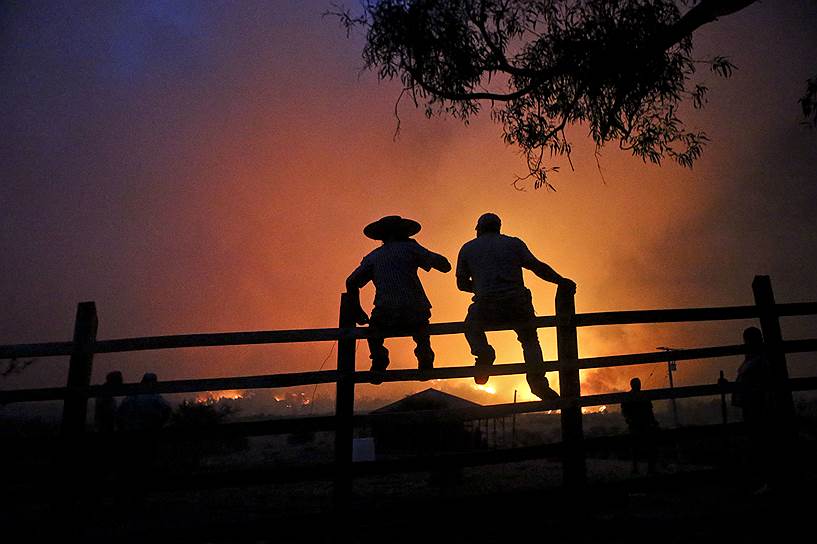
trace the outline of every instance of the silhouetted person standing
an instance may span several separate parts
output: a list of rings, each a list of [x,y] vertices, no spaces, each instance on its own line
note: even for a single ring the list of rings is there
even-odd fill
[[[507,236],[500,233],[501,219],[493,213],[486,213],[479,218],[476,225],[476,238],[466,243],[459,252],[456,271],[457,287],[462,291],[474,294],[465,322],[465,334],[479,370],[490,367],[495,361],[495,351],[488,341],[484,330],[489,326],[505,323],[514,323],[518,339],[522,346],[525,363],[528,367],[527,379],[532,392],[541,399],[554,398],[558,396],[551,388],[543,371],[534,369],[544,364],[536,327],[531,321],[535,316],[531,294],[523,282],[523,268],[531,271],[543,280],[575,290],[575,283],[557,273],[548,265],[538,260],[520,238]],[[487,384],[489,375],[478,375],[474,377],[477,384]]]
[[[419,370],[433,369],[434,355],[426,329],[431,315],[431,306],[418,276],[418,268],[429,272],[432,268],[444,273],[451,271],[451,265],[446,258],[423,247],[417,241],[410,238],[421,230],[420,224],[415,221],[397,216],[386,216],[366,226],[363,232],[369,238],[384,242],[381,246],[364,257],[360,264],[346,280],[347,291],[359,302],[359,289],[371,281],[375,287],[374,306],[370,320],[360,308],[357,320],[358,324],[370,323],[368,341],[373,372],[384,372],[389,364],[389,353],[384,344],[384,336],[391,333],[410,331],[416,346],[414,352],[417,358]],[[381,383],[380,377],[375,376],[371,383]]]
[[[648,466],[648,473],[654,473],[657,454],[657,450],[655,442],[655,434],[658,424],[655,418],[652,403],[641,390],[641,381],[637,377],[630,380],[631,389],[628,393],[627,400],[621,403],[621,412],[627,424],[631,438],[632,458],[632,473],[638,474],[638,461],[645,456]]]
[[[94,424],[97,431],[103,433],[112,433],[116,428],[116,424],[117,402],[115,398],[107,392],[96,397],[94,407]],[[106,379],[103,387],[106,390],[123,384],[123,377],[121,371],[111,371],[106,375]]]
[[[119,407],[117,415],[119,429],[131,431],[141,431],[156,430],[162,428],[169,419],[172,409],[165,399],[159,393],[147,393],[128,396]],[[155,373],[144,373],[141,383],[147,385],[155,385],[158,381]]]
[[[127,433],[123,437],[122,461],[124,474],[123,491],[118,499],[120,514],[125,519],[137,518],[144,514],[144,502],[146,493],[155,474],[159,459],[159,443],[153,431],[161,429],[169,420],[172,410],[169,404],[159,393],[150,392],[142,394],[129,396],[120,404],[117,414],[118,429]],[[155,386],[158,382],[156,373],[144,373],[141,383],[146,386]]]
[[[776,432],[774,419],[775,415],[774,396],[772,391],[773,377],[771,365],[766,349],[762,333],[757,327],[748,327],[743,332],[743,338],[746,351],[745,357],[737,372],[736,387],[732,400],[733,405],[741,407],[749,438],[749,457],[753,471],[757,471],[757,477],[762,481],[761,492],[767,491],[771,485],[778,456],[774,454],[778,448],[782,448],[784,444],[774,444],[775,438],[783,438],[780,432]]]
[[[117,400],[109,391],[123,384],[123,376],[121,371],[116,370],[107,373],[103,387],[104,393],[96,397],[94,403],[94,425],[97,432],[106,437],[101,441],[95,452],[97,456],[96,460],[98,481],[100,488],[101,494],[117,493],[116,480],[119,475],[118,471],[121,467],[123,453],[119,441],[119,437],[113,433],[117,430]]]
[[[769,419],[771,406],[772,396],[769,392],[772,381],[771,365],[766,352],[762,332],[756,327],[749,327],[743,331],[744,345],[746,349],[745,357],[737,372],[736,383],[737,388],[733,398],[733,403],[742,409],[744,422],[753,426],[760,426]]]

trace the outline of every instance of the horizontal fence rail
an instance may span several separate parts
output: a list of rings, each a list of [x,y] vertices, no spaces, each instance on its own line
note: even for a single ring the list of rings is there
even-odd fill
[[[335,383],[337,379],[337,370],[320,371],[225,378],[212,378],[163,381],[151,386],[139,383],[132,383],[114,387],[93,384],[82,391],[89,397],[97,397],[101,395],[118,396],[153,393],[176,394],[230,390],[243,390],[276,388]],[[719,346],[586,358],[579,358],[578,363],[580,369],[608,368],[675,361],[683,361],[735,356],[745,353],[743,345]],[[473,377],[475,373],[475,366],[461,366],[436,368],[432,370],[402,369],[388,371],[378,378],[385,382],[401,382],[423,380],[458,379]],[[68,389],[64,387],[43,388],[0,391],[0,404],[34,401],[65,400]],[[528,371],[524,363],[497,364],[481,372],[493,376],[522,375]],[[786,354],[817,351],[817,339],[785,340],[782,346]],[[370,371],[355,371],[354,376],[355,383],[369,383],[372,378]],[[545,372],[558,371],[559,361],[546,361],[538,368]]]
[[[99,340],[92,344],[92,352],[100,354],[132,351],[288,343],[335,341],[346,338],[365,339],[368,335],[367,328],[333,328],[190,334]],[[575,326],[580,327],[608,325],[623,325],[747,319],[758,318],[759,312],[756,306],[723,307],[600,312],[575,314]],[[0,346],[0,359],[11,359],[36,357],[69,356],[74,352],[74,343],[68,341]],[[817,302],[803,303],[787,303],[774,305],[775,313],[780,317],[811,315],[817,314]],[[432,323],[428,329],[430,335],[464,334],[464,322]],[[539,316],[533,321],[538,328],[551,328],[556,326],[556,316]],[[504,324],[484,328],[487,331],[512,330],[512,325]],[[411,332],[384,335],[388,338],[411,336]]]
[[[628,393],[614,392],[582,396],[579,375],[582,370],[739,356],[747,352],[742,344],[594,357],[579,357],[576,328],[584,327],[734,320],[759,320],[772,362],[780,372],[774,390],[787,392],[817,390],[817,377],[788,378],[785,354],[817,351],[817,339],[783,340],[779,324],[780,317],[817,315],[817,302],[775,304],[768,276],[757,276],[753,285],[755,305],[743,306],[576,313],[573,294],[559,289],[556,298],[556,315],[535,317],[532,321],[536,328],[556,328],[558,359],[534,367],[519,363],[495,365],[479,373],[494,376],[525,374],[531,372],[558,372],[562,396],[555,400],[394,413],[354,414],[354,385],[373,381],[372,372],[355,370],[355,341],[368,338],[369,329],[354,326],[346,294],[341,300],[341,313],[338,328],[189,334],[98,340],[96,308],[92,302],[79,304],[73,341],[0,346],[0,359],[70,356],[69,386],[0,391],[0,404],[37,401],[64,401],[63,435],[72,440],[82,436],[87,443],[106,438],[84,431],[88,399],[101,396],[125,396],[152,393],[171,394],[337,384],[335,415],[229,423],[193,429],[168,428],[148,434],[165,439],[245,436],[322,431],[335,431],[335,463],[291,472],[285,478],[310,479],[316,475],[335,479],[336,496],[341,501],[349,495],[353,476],[452,464],[464,466],[556,455],[562,457],[566,486],[581,486],[584,481],[586,450],[605,441],[583,437],[581,408],[619,404],[628,398]],[[154,384],[90,385],[92,355],[150,350],[338,341],[338,365],[336,370],[195,379],[170,380]],[[353,427],[381,424],[417,424],[432,421],[476,421],[551,410],[560,414],[562,429],[561,443],[495,452],[475,452],[439,455],[431,459],[413,459],[352,464]],[[377,376],[378,381],[391,382],[468,378],[476,375],[474,364],[422,371],[415,369],[390,370]],[[720,396],[722,400],[735,389],[735,384],[722,380],[717,383],[645,390],[643,395],[651,400]],[[430,324],[429,335],[464,334],[464,322]],[[486,326],[485,331],[509,330],[520,324],[508,323]],[[123,440],[138,439],[142,434],[121,432],[116,434]],[[412,331],[398,331],[386,337],[410,336]]]
[[[379,423],[404,424],[425,422],[432,418],[436,422],[485,420],[521,414],[560,410],[561,404],[557,401],[527,401],[457,408],[369,414],[354,414],[354,420],[356,427]],[[188,429],[166,428],[156,432],[122,431],[122,435],[193,436],[206,437],[257,436],[319,431],[331,431],[335,429],[335,417],[322,415],[293,418],[275,418],[257,421],[225,423],[215,426]],[[724,384],[710,384],[643,390],[644,396],[652,401],[712,396],[728,394],[735,390],[735,382],[729,382]],[[581,407],[590,407],[616,405],[627,399],[628,392],[614,392],[582,396],[580,402]],[[817,377],[791,378],[787,389],[791,391],[807,391],[817,389]]]

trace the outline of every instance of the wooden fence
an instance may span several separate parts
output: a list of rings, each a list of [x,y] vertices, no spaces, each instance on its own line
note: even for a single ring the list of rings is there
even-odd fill
[[[557,290],[555,316],[535,317],[537,328],[556,327],[558,360],[544,362],[541,371],[558,371],[561,396],[557,401],[539,401],[401,414],[353,414],[355,385],[371,381],[369,371],[355,371],[356,340],[367,337],[367,329],[356,327],[347,294],[341,295],[339,328],[178,335],[104,340],[97,339],[97,316],[94,301],[78,304],[73,341],[0,346],[0,359],[59,356],[71,356],[66,387],[0,391],[0,404],[31,401],[64,400],[62,436],[93,442],[95,433],[86,433],[87,399],[102,395],[120,396],[144,393],[180,393],[243,389],[271,388],[336,383],[336,415],[224,424],[205,430],[209,436],[257,435],[333,429],[335,433],[335,460],[331,465],[307,467],[284,474],[274,472],[235,474],[228,478],[233,486],[239,481],[253,482],[333,478],[336,498],[343,501],[350,495],[354,475],[516,461],[557,454],[562,457],[564,486],[574,489],[581,488],[586,479],[585,450],[589,443],[583,436],[582,407],[617,404],[626,399],[626,393],[581,394],[579,370],[742,355],[742,344],[691,349],[585,358],[579,358],[577,328],[591,326],[758,319],[778,378],[777,387],[789,392],[817,389],[817,377],[788,379],[786,353],[817,351],[817,338],[784,342],[778,318],[785,316],[817,315],[817,302],[776,304],[769,276],[757,276],[753,282],[754,304],[746,306],[605,312],[576,314],[573,293]],[[90,384],[94,354],[147,350],[261,344],[338,341],[337,369],[324,371],[166,381],[154,385],[134,383],[112,387]],[[352,462],[354,426],[372,422],[376,418],[396,418],[421,421],[431,418],[479,419],[555,409],[561,412],[562,441],[556,444],[496,451],[461,453],[395,461]],[[722,380],[713,384],[646,390],[645,395],[652,400],[723,395],[731,391],[734,385]],[[410,369],[388,371],[383,379],[390,382],[474,377],[475,367],[471,365],[422,371]],[[431,335],[463,334],[463,322],[431,324]],[[490,375],[525,374],[529,369],[523,364],[502,364],[491,367]],[[507,330],[513,327],[505,325],[490,330]],[[165,429],[160,434],[170,434],[177,431]]]

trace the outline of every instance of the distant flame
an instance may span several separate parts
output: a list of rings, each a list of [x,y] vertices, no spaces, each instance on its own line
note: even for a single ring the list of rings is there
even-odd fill
[[[244,392],[239,390],[228,390],[226,391],[213,391],[201,393],[196,397],[196,402],[201,404],[208,403],[215,403],[224,400],[238,400],[244,398]]]
[[[492,395],[496,394],[496,390],[494,387],[483,385],[473,385],[474,389],[477,390],[485,392]]]
[[[292,392],[284,394],[274,394],[273,397],[276,403],[281,403],[286,409],[297,409],[312,404],[313,400],[309,398],[302,392],[299,393]]]
[[[606,414],[608,410],[607,405],[603,405],[598,407],[583,407],[581,410],[583,414]]]

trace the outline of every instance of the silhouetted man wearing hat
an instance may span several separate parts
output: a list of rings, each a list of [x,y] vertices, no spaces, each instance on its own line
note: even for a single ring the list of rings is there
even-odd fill
[[[512,324],[523,349],[524,360],[529,369],[526,377],[533,393],[543,399],[556,397],[543,371],[536,369],[544,363],[535,325],[531,321],[535,316],[530,291],[524,286],[522,268],[528,269],[544,280],[575,291],[575,283],[557,273],[548,265],[538,260],[521,239],[500,234],[501,220],[494,213],[486,213],[479,218],[476,227],[477,237],[464,245],[459,252],[456,272],[457,286],[460,290],[474,294],[465,322],[466,336],[478,369],[490,367],[495,362],[495,351],[487,340],[485,329],[490,326],[506,323]],[[486,384],[490,376],[486,374],[474,376],[477,384]]]
[[[364,234],[371,239],[383,241],[383,245],[368,254],[357,268],[346,280],[347,291],[357,299],[359,295],[359,289],[372,280],[375,286],[374,306],[370,321],[361,308],[357,321],[361,324],[370,322],[368,343],[373,372],[383,372],[389,364],[389,352],[384,346],[384,336],[396,332],[410,332],[416,344],[415,352],[420,370],[433,369],[434,354],[426,328],[429,322],[431,305],[424,291],[418,275],[418,268],[428,271],[433,268],[445,273],[451,270],[451,265],[445,257],[428,250],[410,237],[421,230],[420,223],[397,216],[387,216],[364,227]],[[374,377],[371,383],[381,383],[380,377]]]

